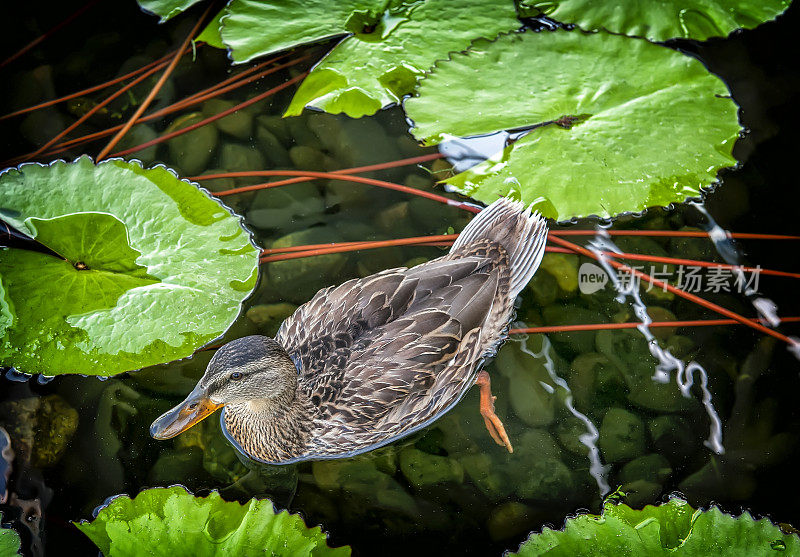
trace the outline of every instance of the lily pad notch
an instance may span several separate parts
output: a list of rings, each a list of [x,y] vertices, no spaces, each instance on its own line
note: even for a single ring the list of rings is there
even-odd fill
[[[492,41],[478,41],[468,50],[439,63],[421,80],[417,95],[404,101],[405,111],[414,124],[412,135],[429,146],[452,139],[473,137],[519,129],[531,130],[482,163],[444,181],[453,189],[486,203],[507,195],[531,204],[544,215],[561,221],[594,215],[605,218],[700,197],[702,190],[716,181],[718,170],[737,164],[731,152],[741,130],[736,107],[725,84],[695,59],[649,41],[602,32],[556,30],[505,34]]]
[[[55,375],[67,373],[108,376],[190,356],[196,349],[221,336],[240,313],[242,303],[256,286],[259,253],[240,218],[198,186],[180,179],[163,165],[145,170],[138,161],[108,160],[95,165],[86,155],[71,163],[57,161],[48,165],[28,164],[0,173],[0,217],[62,257],[21,249],[0,249],[0,336],[0,365],[13,367],[22,372]]]

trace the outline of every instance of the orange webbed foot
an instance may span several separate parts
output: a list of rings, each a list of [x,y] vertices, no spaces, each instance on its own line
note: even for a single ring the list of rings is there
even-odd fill
[[[491,384],[489,374],[485,371],[481,371],[476,378],[475,384],[479,386],[480,390],[480,412],[484,420],[487,430],[491,436],[498,445],[505,446],[510,453],[513,453],[513,448],[501,420],[494,412],[494,401],[496,398],[491,393]]]

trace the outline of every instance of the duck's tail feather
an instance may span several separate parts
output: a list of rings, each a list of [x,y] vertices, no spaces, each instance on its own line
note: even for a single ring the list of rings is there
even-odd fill
[[[451,249],[451,253],[480,239],[489,239],[503,246],[509,254],[511,270],[510,294],[513,299],[526,286],[538,268],[543,256],[548,231],[545,219],[537,212],[533,213],[520,202],[513,201],[507,198],[500,198],[480,212],[465,228],[457,238]]]

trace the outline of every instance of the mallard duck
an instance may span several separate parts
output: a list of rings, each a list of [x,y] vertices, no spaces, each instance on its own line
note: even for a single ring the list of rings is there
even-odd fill
[[[480,212],[461,233],[447,255],[411,268],[391,269],[321,290],[283,322],[275,338],[249,336],[232,341],[219,348],[195,388],[182,403],[161,416],[150,427],[155,439],[171,439],[223,406],[222,425],[227,436],[245,455],[268,464],[350,456],[380,447],[429,425],[453,407],[475,383],[481,387],[481,409],[488,431],[497,443],[513,450],[501,421],[495,414],[488,373],[479,369],[504,340],[514,311],[514,300],[540,265],[547,235],[545,220],[519,203],[502,198]]]

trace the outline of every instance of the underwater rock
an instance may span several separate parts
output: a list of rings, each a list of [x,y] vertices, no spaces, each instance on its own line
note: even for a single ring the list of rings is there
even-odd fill
[[[671,461],[677,463],[681,462],[694,453],[700,443],[696,431],[683,418],[676,416],[658,416],[648,421],[647,426],[654,447],[660,454],[668,456]]]
[[[380,211],[375,217],[375,222],[380,229],[389,233],[394,233],[398,236],[405,235],[405,232],[399,232],[398,229],[408,222],[409,214],[409,203],[406,201],[391,205],[387,208]]]
[[[578,256],[573,254],[553,253],[547,253],[543,256],[540,267],[556,279],[557,283],[561,290],[567,293],[574,293],[578,287],[578,266],[579,260]]]
[[[672,472],[672,468],[668,460],[663,455],[652,453],[644,455],[633,460],[624,465],[621,470],[618,477],[618,481],[622,483],[629,483],[641,480],[655,483],[662,484],[668,479]]]
[[[291,161],[294,167],[299,170],[306,170],[318,172],[325,171],[325,155],[319,150],[306,145],[298,145],[291,148],[288,153]]]
[[[697,347],[696,343],[691,338],[680,335],[672,335],[665,342],[664,348],[670,351],[671,354],[680,359],[689,360]]]
[[[543,429],[537,429],[526,429],[519,437],[515,444],[515,450],[514,455],[518,455],[520,461],[531,460],[538,458],[560,459],[562,452],[552,435]]]
[[[545,457],[528,462],[525,475],[518,482],[515,491],[518,496],[528,499],[562,501],[569,498],[574,489],[574,482],[570,470],[561,460]]]
[[[542,315],[546,325],[551,326],[573,325],[591,323],[608,323],[608,317],[603,313],[579,306],[555,304],[543,308]],[[548,335],[553,342],[577,354],[593,351],[595,344],[595,332],[581,332],[557,333]]]
[[[337,275],[347,261],[344,253],[333,253],[309,257],[274,262],[267,264],[267,275],[274,289],[282,294],[287,301],[298,304],[306,302],[321,288],[337,282]],[[269,247],[278,248],[301,245],[329,243],[337,241],[337,236],[327,225],[294,232],[280,238]]]
[[[253,116],[250,112],[243,110],[237,110],[231,114],[215,121],[214,124],[220,131],[241,139],[245,140],[250,139],[253,125]],[[204,117],[210,117],[229,109],[238,103],[221,99],[211,99],[204,104],[202,110]]]
[[[434,183],[430,176],[422,176],[416,173],[408,174],[403,183],[407,187],[422,190],[428,190],[432,189]]]
[[[228,484],[238,481],[248,473],[248,469],[241,461],[236,451],[224,436],[216,420],[207,420],[191,428],[176,438],[175,447],[180,450],[186,451],[196,447],[202,452],[202,466],[215,480]]]
[[[186,450],[177,450],[167,449],[162,451],[152,468],[150,470],[147,477],[148,482],[154,485],[170,485],[178,483],[185,482],[187,477],[196,477],[203,469],[203,455],[201,450],[193,447]]]
[[[357,457],[353,459],[341,460],[316,461],[312,463],[312,472],[315,483],[321,490],[336,492],[340,491],[358,496],[360,504],[375,508],[380,508],[413,516],[419,512],[413,498],[403,490],[402,486],[388,474],[384,473],[377,468],[374,461],[366,458]]]
[[[505,474],[501,472],[496,462],[486,453],[479,453],[461,457],[459,461],[467,475],[479,490],[488,498],[492,500],[499,500],[509,495],[514,489],[514,484]]]
[[[254,306],[247,310],[246,317],[255,324],[259,326],[267,335],[272,336],[276,333],[281,323],[297,309],[296,305],[285,303],[276,303],[272,304],[262,304]]]
[[[403,266],[407,268],[411,268],[424,263],[425,263],[431,260],[426,257],[417,257],[410,259],[403,263]]]
[[[531,292],[533,296],[535,304],[540,307],[547,307],[554,303],[559,293],[557,280],[550,273],[536,273],[527,286],[527,291]]]
[[[616,365],[603,354],[595,352],[589,352],[578,355],[571,363],[570,383],[577,406],[587,410],[591,408],[606,408],[623,403],[628,390],[624,377]]]
[[[599,445],[605,460],[609,462],[618,462],[632,459],[645,452],[646,435],[644,423],[639,417],[621,408],[610,408],[604,417],[600,428]]]
[[[413,157],[421,155],[421,146],[410,134],[404,134],[397,136],[396,141],[397,146],[402,156],[407,157]]]
[[[405,448],[399,455],[400,468],[404,476],[414,488],[418,490],[432,485],[449,482],[462,483],[464,478],[464,470],[459,462],[448,457],[432,455],[414,448]]]
[[[597,331],[595,339],[597,349],[619,368],[629,389],[628,400],[635,405],[645,409],[660,412],[674,412],[685,411],[697,406],[697,401],[693,398],[684,397],[673,381],[660,382],[653,379],[656,369],[656,359],[650,352],[647,341],[638,330]]]
[[[233,178],[216,178],[199,182],[200,186],[214,193],[234,189],[236,186],[236,180]],[[214,168],[216,169],[209,169],[204,171],[201,175],[208,175],[225,173],[227,170]],[[222,202],[228,203],[230,199],[226,199]]]
[[[286,146],[303,145],[319,150],[323,150],[323,145],[317,137],[309,128],[307,122],[309,115],[304,116],[285,118],[286,123],[289,135],[289,142]]]
[[[325,221],[325,205],[315,184],[306,182],[288,185],[278,188],[265,190],[257,192],[256,196],[247,213],[247,223],[262,230],[276,230],[286,233],[301,229],[308,228]]]
[[[647,312],[650,318],[654,321],[672,321],[676,320],[675,314],[665,308],[657,306],[647,306]],[[654,337],[660,340],[665,340],[676,333],[676,327],[655,327],[650,330]]]
[[[511,342],[506,344],[498,354],[495,363],[495,368],[509,379],[510,387],[508,391],[508,399],[515,414],[528,425],[534,427],[546,426],[552,422],[554,418],[556,396],[545,388],[541,383],[550,384],[549,374],[541,361],[522,351],[521,343]]]
[[[345,167],[352,167],[363,166],[376,163],[392,161],[402,158],[394,141],[387,135],[386,131],[375,119],[367,118],[362,118],[357,120],[351,119],[343,120],[337,142],[333,145],[331,150],[336,159]]]
[[[261,115],[256,118],[256,122],[257,126],[262,127],[269,132],[280,141],[283,146],[286,147],[293,144],[292,133],[289,131],[288,120],[294,120],[294,118],[285,119],[278,115]]]
[[[121,139],[117,146],[117,150],[125,150],[145,143],[154,139],[159,136],[152,128],[145,124],[138,124],[130,129],[128,133]],[[142,162],[146,166],[152,164],[156,159],[158,145],[153,145],[144,149],[135,152],[133,156]]]
[[[342,127],[343,117],[322,112],[311,112],[307,113],[306,124],[309,130],[315,135],[318,140],[326,150],[332,153],[336,152],[339,144],[342,131]]]
[[[181,169],[185,175],[194,175],[204,170],[217,147],[218,134],[217,127],[206,125],[173,138],[166,142],[170,152],[170,159],[173,165]],[[202,114],[196,112],[181,116],[172,122],[164,133],[169,133],[186,127],[203,120]]]
[[[586,425],[580,419],[573,417],[569,417],[558,421],[556,428],[556,436],[562,447],[571,453],[578,455],[585,456],[588,454],[589,448],[582,442],[580,438],[588,433]]]
[[[271,163],[271,167],[284,168],[290,168],[291,162],[288,151],[272,131],[262,126],[258,126],[256,133],[256,141],[260,150],[266,159]]]
[[[78,412],[58,395],[53,394],[42,397],[31,397],[3,402],[0,406],[0,422],[7,430],[12,439],[17,458],[38,468],[45,468],[53,465],[61,459],[78,426]]]
[[[225,143],[221,148],[219,163],[221,167],[229,171],[263,170],[265,166],[263,158],[259,152],[250,146],[236,143]]]
[[[59,112],[51,108],[40,109],[27,115],[20,124],[19,130],[22,136],[33,145],[40,146],[45,144],[67,127],[65,120]]]
[[[534,520],[534,514],[532,508],[520,502],[511,501],[494,508],[487,522],[487,528],[492,539],[496,541],[505,540],[509,538],[514,537],[529,531]]]
[[[637,508],[643,507],[646,505],[656,503],[663,490],[662,484],[643,480],[637,480],[632,482],[624,484],[619,488],[625,495],[625,502],[632,507]]]

